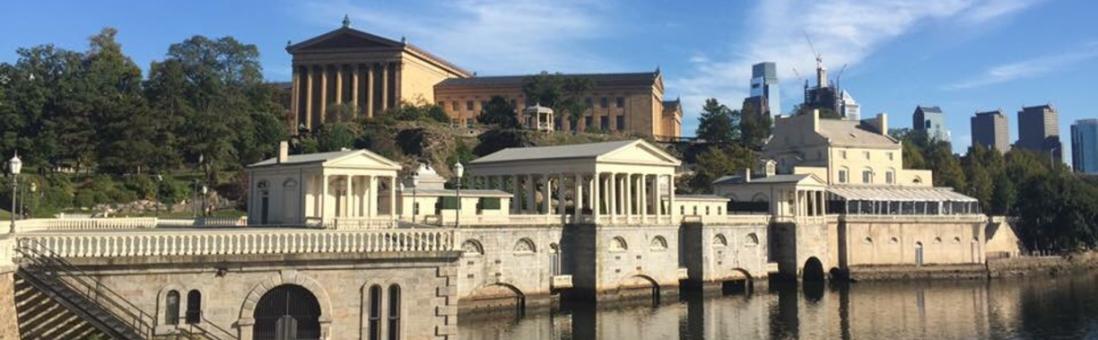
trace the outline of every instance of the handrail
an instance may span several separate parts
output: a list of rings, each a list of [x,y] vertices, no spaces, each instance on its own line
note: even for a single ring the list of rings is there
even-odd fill
[[[113,308],[104,308],[106,312],[118,317],[141,335],[148,337],[153,334],[155,318],[128,301],[119,294],[97,281],[89,282],[86,278],[91,276],[72,265],[35,240],[22,238],[17,239],[16,251],[25,259],[29,259],[35,265],[47,270],[40,272],[46,275],[55,276],[59,282],[88,299],[96,303],[105,302]],[[59,273],[68,273],[69,280],[60,277]],[[78,283],[81,287],[73,287],[73,282]],[[100,298],[105,294],[105,299]]]
[[[186,326],[198,331],[188,331],[193,334],[202,334],[213,337],[216,339],[238,339],[239,337],[231,332],[220,327],[206,318],[204,313],[200,313],[200,320],[203,322],[197,323],[186,323]],[[212,327],[212,330],[218,331],[215,334],[205,327]]]

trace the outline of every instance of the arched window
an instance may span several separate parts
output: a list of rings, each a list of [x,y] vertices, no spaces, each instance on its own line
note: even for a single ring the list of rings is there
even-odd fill
[[[873,183],[874,177],[873,171],[871,169],[867,168],[862,170],[862,182],[866,184],[870,184]]]
[[[368,300],[369,308],[368,312],[369,332],[369,340],[381,340],[381,333],[380,324],[382,300],[382,289],[379,285],[374,285],[369,288]]]
[[[389,340],[400,340],[401,326],[400,322],[401,316],[401,294],[400,287],[396,285],[391,285],[389,288],[388,335]]]
[[[668,247],[667,241],[661,236],[657,236],[652,239],[650,246],[651,250],[659,251],[666,250]]]
[[[614,237],[611,241],[609,247],[609,251],[624,251],[628,249],[626,241],[621,237]]]
[[[759,240],[757,234],[753,233],[748,233],[745,239],[745,246],[749,247],[753,247],[758,245],[759,244]]]
[[[891,245],[892,244],[894,244],[898,243],[898,238],[894,237],[893,236],[890,240]]]
[[[284,181],[283,186],[285,188],[295,188],[297,185],[297,181],[293,179],[288,179]]]
[[[868,245],[872,245],[873,243],[873,238],[868,236],[864,238],[863,243]]]
[[[201,293],[197,290],[192,290],[188,292],[185,318],[186,324],[197,324],[201,322],[201,317],[202,313],[201,306]]]
[[[179,321],[180,303],[180,294],[177,290],[172,290],[167,293],[166,297],[165,306],[165,323],[169,325],[178,325]]]
[[[527,238],[523,238],[517,241],[513,249],[515,254],[532,254],[536,252],[535,244],[529,239]]]
[[[718,234],[714,237],[713,242],[713,246],[718,247],[724,247],[728,245],[727,240],[722,234]]]
[[[953,239],[953,243],[958,244],[959,244],[961,240],[960,237],[956,237]]]
[[[895,174],[894,170],[890,169],[888,170],[887,170],[885,175],[886,175],[885,179],[887,184],[894,184],[895,182]]]
[[[478,241],[470,239],[463,242],[462,247],[463,255],[468,256],[476,256],[483,255],[483,248]]]
[[[934,241],[935,241],[936,244],[941,244],[942,242],[942,241],[941,237],[936,237]]]

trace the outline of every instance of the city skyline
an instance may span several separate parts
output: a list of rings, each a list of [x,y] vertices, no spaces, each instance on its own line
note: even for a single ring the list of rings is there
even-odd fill
[[[21,15],[0,25],[9,31],[27,32],[0,42],[0,62],[14,62],[17,48],[49,43],[76,51],[86,47],[86,38],[105,26],[116,27],[125,52],[142,68],[162,58],[169,45],[192,35],[231,36],[259,47],[267,80],[290,80],[290,56],[283,50],[287,41],[300,42],[318,32],[335,28],[346,13],[357,27],[395,39],[404,38],[482,75],[529,73],[545,70],[567,72],[613,72],[660,68],[666,76],[668,98],[682,97],[684,104],[683,135],[693,135],[702,98],[715,97],[735,108],[748,94],[752,63],[776,61],[785,112],[801,101],[802,78],[811,77],[815,57],[805,37],[810,37],[834,78],[841,72],[842,86],[856,94],[866,117],[885,111],[895,118],[892,127],[910,127],[906,116],[918,105],[938,105],[947,113],[946,126],[954,132],[954,152],[963,152],[971,142],[967,120],[976,112],[1002,108],[1010,116],[1021,107],[1052,103],[1060,112],[1059,130],[1066,133],[1074,120],[1094,117],[1085,94],[1061,89],[1082,87],[1098,74],[1094,64],[1098,54],[1097,28],[1086,24],[1085,13],[1094,11],[1094,4],[1014,0],[1009,1],[812,3],[778,1],[752,5],[709,3],[667,10],[664,6],[625,7],[621,2],[592,3],[567,1],[553,6],[531,2],[458,2],[447,4],[366,2],[362,3],[278,2],[271,6],[255,2],[166,4],[129,3],[126,11],[113,11],[111,7],[80,4],[18,3],[13,5]],[[428,13],[455,13],[456,20],[441,22]],[[245,19],[226,15],[243,10],[254,14]],[[1019,136],[1016,124],[1010,124],[1011,136]],[[1049,17],[1038,27],[1025,24]],[[1071,155],[1068,142],[1063,154]],[[530,39],[510,39],[517,34]],[[42,24],[63,21],[66,25]]]

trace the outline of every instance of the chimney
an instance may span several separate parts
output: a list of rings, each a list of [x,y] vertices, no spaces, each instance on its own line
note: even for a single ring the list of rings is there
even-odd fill
[[[744,183],[749,183],[751,180],[751,172],[750,168],[745,168],[740,171],[739,174],[743,180]]]
[[[819,125],[820,117],[820,113],[818,109],[813,109],[812,112],[811,125],[812,123],[812,130],[815,132],[819,132],[819,128],[820,124]]]
[[[873,119],[872,124],[878,131],[882,135],[888,136],[887,113],[882,112],[877,114],[877,116]]]
[[[279,163],[283,163],[287,161],[288,160],[289,146],[287,141],[281,141],[279,144],[279,148],[277,162]]]

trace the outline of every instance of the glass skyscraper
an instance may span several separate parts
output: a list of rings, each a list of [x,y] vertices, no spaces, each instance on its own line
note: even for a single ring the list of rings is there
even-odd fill
[[[1073,170],[1077,173],[1098,174],[1098,119],[1082,119],[1075,122],[1071,127],[1072,157]]]
[[[776,71],[776,64],[773,62],[764,62],[752,65],[752,72],[750,97],[761,97],[766,99],[767,107],[772,115],[777,115],[781,113],[779,82]]]

